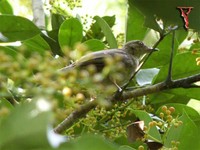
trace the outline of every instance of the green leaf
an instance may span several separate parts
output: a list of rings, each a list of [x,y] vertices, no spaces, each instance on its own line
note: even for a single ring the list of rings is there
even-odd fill
[[[44,52],[51,49],[47,42],[39,35],[39,34],[29,39],[24,41],[22,45],[23,48],[25,45],[27,53],[29,55],[32,53],[38,52],[40,54],[44,54]]]
[[[6,118],[4,120],[0,125],[0,149],[3,150],[13,149],[17,150],[24,149],[35,149],[39,148],[44,149],[48,147],[50,147],[47,138],[47,127],[48,123],[50,120],[50,112],[46,110],[46,111],[43,110],[40,102],[39,100],[30,103],[26,103],[15,107],[9,116]]]
[[[58,34],[59,30],[54,30],[50,31],[47,31],[47,35],[45,34],[43,34],[41,35],[44,40],[48,43],[51,48],[51,52],[52,51],[54,55],[58,55],[62,56],[63,54],[63,52],[61,50],[58,39]]]
[[[120,146],[118,150],[137,150],[131,147],[126,145],[121,145],[123,146]]]
[[[175,113],[174,111],[172,115],[175,117],[179,115],[179,116],[183,114],[185,111],[189,117],[193,120],[195,120],[200,119],[200,116],[198,112],[194,109],[186,105],[182,104],[172,103],[167,103],[169,104],[165,104],[168,108],[170,107],[174,107],[175,109]],[[162,112],[162,107],[160,107],[156,112],[156,113],[159,117],[160,112]]]
[[[198,43],[191,43],[191,47],[190,47],[189,51],[192,51],[196,49],[197,50],[199,50],[200,44],[200,42],[196,42]]]
[[[12,104],[7,100],[3,98],[1,99],[0,100],[0,108],[5,107],[11,109],[13,109],[14,108]]]
[[[129,4],[127,20],[126,29],[127,29],[126,32],[126,41],[137,40],[143,40],[148,29],[147,28],[143,26],[144,22],[144,17],[141,13],[133,4],[131,0],[129,0],[128,3]]]
[[[0,3],[0,13],[3,14],[11,14],[12,16],[13,12],[13,11],[12,7],[8,1],[9,0],[1,0]]]
[[[164,38],[158,46],[159,51],[153,53],[150,57],[145,64],[143,68],[158,68],[169,63],[172,44],[172,34],[169,34]],[[187,32],[182,30],[177,30],[175,36],[174,54],[175,57],[178,52],[178,47],[183,41],[186,37],[187,36]]]
[[[107,140],[106,140],[99,136],[91,135],[85,135],[78,139],[73,142],[73,148],[72,146],[71,150],[95,150],[93,149],[98,150],[116,150],[117,148],[117,146],[111,143]]]
[[[7,15],[0,15],[0,34],[1,34],[0,38],[0,42],[7,42],[22,41],[31,38],[36,35],[40,33],[40,30],[29,20],[25,18],[17,16]]]
[[[175,96],[172,94],[170,94],[166,92],[156,92],[158,93],[151,94],[150,97],[150,102],[155,105],[155,104],[166,103]]]
[[[137,141],[133,142],[129,142],[127,138],[127,136],[118,136],[120,137],[116,137],[114,140],[114,144],[115,143],[122,146],[119,147],[127,146],[131,146],[129,147],[136,148],[137,147],[142,143]]]
[[[135,114],[140,120],[144,121],[146,127],[147,125],[148,127],[149,122],[153,121],[149,114],[147,112],[139,110],[131,110],[131,112]],[[153,140],[157,142],[161,143],[161,137],[156,127],[154,126],[155,127],[151,127],[148,133],[149,137]]]
[[[14,107],[7,99],[1,97],[0,100],[0,109],[1,113],[0,118],[0,123],[1,125],[3,121],[4,123],[4,119],[9,115],[10,111],[11,111],[15,108]]]
[[[18,54],[17,50],[13,47],[7,46],[0,46],[0,52],[3,51],[4,53],[9,55],[13,57],[16,57]]]
[[[200,73],[200,67],[196,65],[196,60],[195,60],[197,56],[192,54],[189,51],[188,53],[184,53],[176,55],[173,61],[172,72],[172,77],[173,79],[177,79],[190,76],[195,74]],[[166,65],[160,69],[160,71],[156,78],[155,83],[157,83],[163,81],[167,78],[168,70],[168,64]]]
[[[78,19],[72,18],[70,19],[69,19],[63,22],[59,30],[58,39],[59,39],[59,43],[61,47],[62,48],[66,46],[72,49],[73,49],[76,43],[81,42],[83,35],[83,30],[82,25],[79,21]]]
[[[191,149],[196,150],[200,148],[199,141],[199,132],[197,127],[188,115],[186,111],[183,111],[183,115],[178,119],[183,122],[183,124],[177,127],[177,128],[173,126],[171,127],[166,136],[167,138],[165,139],[164,146],[168,148],[172,147],[171,146],[171,141],[178,141],[181,143],[178,145],[178,149],[185,150]]]
[[[87,31],[85,36],[84,37],[84,41],[91,39],[94,39],[103,40],[104,36],[105,37],[101,29],[101,27],[100,27],[98,22],[97,21],[93,23],[92,24],[89,30]],[[115,16],[105,16],[101,18],[104,19],[111,29],[114,25],[115,23]]]
[[[116,19],[115,15],[111,16],[106,16],[102,17],[106,22],[109,26],[111,28],[115,25],[115,21]]]
[[[154,108],[157,108],[161,106],[162,105],[170,103],[176,103],[187,104],[188,102],[191,98],[188,97],[183,93],[180,95],[176,93],[171,93],[170,90],[166,90],[164,91],[155,93],[150,95],[149,100],[152,105],[154,105]]]
[[[139,70],[139,71],[136,75],[136,80],[139,85],[142,86],[149,84],[151,84],[153,80],[154,77],[158,74],[159,70],[160,69],[154,68],[150,68],[152,69],[143,69]]]
[[[190,88],[184,89],[186,88],[180,88],[168,90],[168,93],[175,94],[173,95],[178,95],[187,97],[191,99],[191,98],[195,99],[200,100],[200,94],[198,86],[197,88]]]
[[[114,34],[113,34],[111,29],[104,19],[98,16],[95,16],[94,18],[101,28],[103,32],[110,47],[111,48],[115,48],[119,47],[117,46],[117,42],[114,36]]]
[[[105,48],[105,44],[99,40],[93,39],[89,40],[84,42],[84,43],[88,48],[89,50],[94,51],[103,50]]]
[[[59,29],[61,25],[65,20],[65,17],[59,14],[54,14],[54,12],[51,16],[51,21],[52,29],[55,30]]]

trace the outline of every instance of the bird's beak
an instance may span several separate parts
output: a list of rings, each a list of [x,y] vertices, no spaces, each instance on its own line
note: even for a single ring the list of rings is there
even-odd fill
[[[157,48],[151,48],[148,50],[155,52],[155,51],[159,51],[159,49]]]

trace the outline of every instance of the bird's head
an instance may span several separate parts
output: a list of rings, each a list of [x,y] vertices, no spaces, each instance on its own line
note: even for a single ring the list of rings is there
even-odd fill
[[[143,59],[144,56],[149,53],[155,51],[157,51],[157,49],[154,49],[147,46],[142,42],[138,40],[132,40],[134,41],[127,42],[123,47],[123,48],[126,52],[139,59],[139,60]]]

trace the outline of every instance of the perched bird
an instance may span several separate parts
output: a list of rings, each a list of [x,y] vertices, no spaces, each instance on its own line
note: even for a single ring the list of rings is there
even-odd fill
[[[135,40],[128,42],[120,49],[111,49],[94,52],[87,54],[71,64],[59,70],[62,72],[67,72],[74,69],[81,69],[79,70],[85,69],[90,66],[95,66],[96,70],[96,72],[104,72],[106,80],[102,81],[105,83],[105,82],[110,84],[110,81],[119,88],[120,87],[127,83],[130,78],[135,72],[137,69],[139,65],[141,60],[143,59],[145,55],[153,51],[155,51],[155,49],[148,47],[142,42],[138,40]],[[110,69],[106,74],[105,68],[112,68],[114,69]],[[113,63],[108,63],[111,61]]]

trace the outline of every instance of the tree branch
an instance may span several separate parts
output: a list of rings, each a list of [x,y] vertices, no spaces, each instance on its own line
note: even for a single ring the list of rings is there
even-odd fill
[[[114,103],[120,100],[126,100],[131,98],[135,98],[141,96],[150,94],[165,90],[169,89],[180,88],[190,88],[192,84],[198,81],[200,81],[200,72],[199,74],[193,75],[188,77],[175,80],[173,80],[170,84],[170,85],[165,82],[158,83],[154,85],[149,85],[149,86],[136,89],[135,89],[131,91],[125,91],[119,99],[115,99],[113,98],[110,100]],[[93,100],[81,106],[80,107],[80,108],[74,111],[62,122],[56,127],[54,128],[54,132],[57,133],[61,133],[71,126],[74,123],[79,119],[83,117],[91,110],[97,106],[97,104],[96,100]]]
[[[43,4],[42,0],[32,0],[32,7],[34,19],[33,20],[37,27],[39,27],[41,29],[45,29],[45,16],[43,8]]]
[[[67,118],[62,121],[58,126],[54,128],[54,132],[57,133],[61,133],[66,129],[70,127],[75,122],[79,119],[85,116],[89,111],[97,106],[97,104],[95,100],[91,101],[81,106],[70,114]]]

